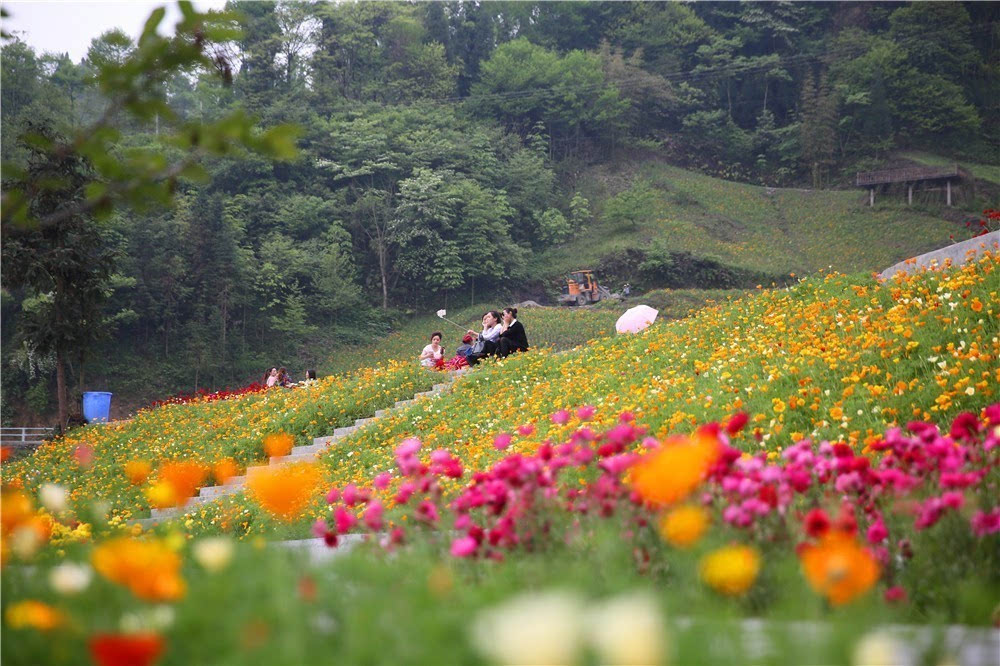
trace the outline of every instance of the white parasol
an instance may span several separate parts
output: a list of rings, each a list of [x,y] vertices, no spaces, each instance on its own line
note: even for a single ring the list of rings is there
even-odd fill
[[[657,310],[646,305],[640,305],[631,308],[624,313],[617,321],[615,326],[618,333],[636,333],[646,328],[656,320],[658,314]]]

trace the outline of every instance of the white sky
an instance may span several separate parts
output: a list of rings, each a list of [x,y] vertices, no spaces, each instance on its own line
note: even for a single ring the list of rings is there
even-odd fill
[[[176,3],[163,0],[2,0],[1,4],[10,16],[2,21],[4,31],[13,33],[32,47],[39,55],[44,52],[67,53],[74,62],[78,62],[84,57],[92,39],[113,28],[120,28],[135,39],[139,36],[146,19],[155,7],[167,6],[167,13],[160,26],[160,31],[171,30],[181,16]],[[194,7],[201,11],[224,8],[225,0],[193,0]]]

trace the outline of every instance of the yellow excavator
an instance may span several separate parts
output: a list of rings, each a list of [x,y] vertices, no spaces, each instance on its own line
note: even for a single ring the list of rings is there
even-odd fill
[[[599,284],[592,270],[583,269],[572,271],[569,275],[558,299],[560,304],[581,306],[594,303],[611,296],[611,291]]]

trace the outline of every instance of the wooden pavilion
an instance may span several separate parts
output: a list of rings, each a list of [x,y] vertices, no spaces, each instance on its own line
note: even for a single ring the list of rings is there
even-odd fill
[[[952,206],[952,182],[967,178],[971,175],[957,164],[942,167],[928,166],[909,167],[862,172],[856,173],[856,186],[869,189],[869,205],[874,206],[875,192],[876,188],[881,185],[890,185],[896,183],[905,183],[907,187],[907,202],[912,205],[914,185],[922,182],[937,183],[944,181],[946,193],[946,202],[948,206]]]

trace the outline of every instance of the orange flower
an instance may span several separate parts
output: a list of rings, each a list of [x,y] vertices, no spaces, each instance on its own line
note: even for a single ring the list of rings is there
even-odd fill
[[[10,533],[13,529],[27,520],[33,514],[33,505],[29,496],[20,491],[5,491],[0,496],[0,530],[5,534]]]
[[[659,506],[669,505],[684,499],[701,483],[708,471],[718,458],[720,452],[718,438],[710,429],[701,428],[690,437],[672,437],[667,439],[662,446],[646,455],[631,468],[631,485],[647,503]]]
[[[698,541],[704,533],[708,526],[710,518],[708,512],[704,507],[692,505],[686,505],[675,508],[663,516],[659,524],[661,536],[669,543],[678,548],[685,548],[689,547]]]
[[[255,469],[248,477],[247,484],[250,495],[269,513],[283,520],[294,520],[318,492],[322,478],[321,472],[315,464],[305,462]]]
[[[861,546],[852,534],[839,530],[830,530],[815,544],[805,544],[800,548],[799,556],[804,575],[815,590],[827,597],[832,604],[839,605],[849,602],[868,591],[874,585],[880,574],[880,567],[872,554],[865,548]]]
[[[151,464],[145,460],[134,460],[126,463],[124,467],[125,473],[132,485],[140,485],[145,482],[151,472],[152,468]]]
[[[89,648],[94,661],[100,666],[148,666],[155,662],[164,649],[164,640],[159,635],[152,633],[138,633],[134,634],[96,634],[89,640]]]
[[[207,477],[208,471],[205,466],[197,462],[188,460],[166,462],[159,467],[158,476],[160,483],[167,483],[174,493],[173,503],[178,506],[183,504],[196,493]]]
[[[839,420],[843,418],[844,414],[842,408],[838,407],[832,407],[829,411],[831,418],[835,420]]]
[[[756,579],[760,569],[760,556],[754,548],[742,545],[730,545],[719,549],[707,555],[701,560],[699,571],[703,581],[718,592],[730,596],[740,596],[748,590]]]
[[[237,475],[238,471],[238,466],[232,458],[224,458],[215,463],[213,467],[213,475],[217,485],[224,485],[227,480]]]
[[[65,621],[65,617],[61,611],[45,603],[35,600],[23,600],[10,605],[7,609],[5,615],[7,624],[13,629],[32,628],[42,631],[49,631],[62,625]]]
[[[979,298],[975,296],[970,303],[970,306],[973,311],[978,313],[983,309],[983,305]]]
[[[294,445],[294,437],[287,433],[281,432],[267,435],[264,439],[264,450],[268,457],[276,457],[288,455],[291,451]]]
[[[182,559],[161,540],[143,541],[127,537],[120,537],[104,543],[97,547],[92,554],[91,559],[95,570],[109,580],[129,588],[138,598],[150,601],[175,601],[185,594],[185,584],[179,574]]]

